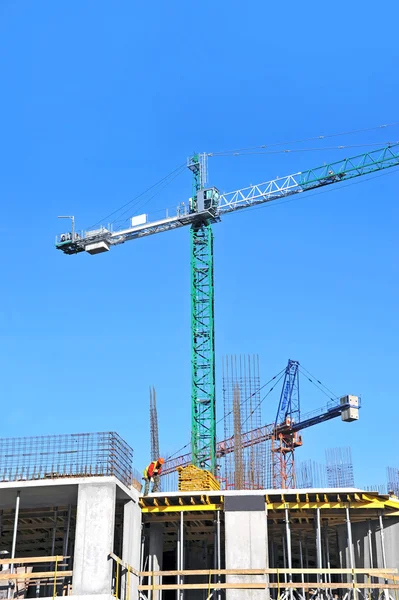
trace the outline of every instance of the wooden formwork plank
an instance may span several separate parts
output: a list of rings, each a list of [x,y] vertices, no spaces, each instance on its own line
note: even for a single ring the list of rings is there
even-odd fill
[[[45,557],[41,556],[43,557],[13,558],[14,559],[8,558],[4,559],[0,559],[0,565],[17,564],[43,563],[52,562],[60,562],[65,559],[69,558],[69,556],[49,556]]]
[[[193,575],[206,575],[210,576],[215,575],[260,575],[307,574],[327,574],[338,575],[342,574],[349,575],[369,575],[373,577],[389,577],[398,573],[398,569],[394,568],[358,568],[354,569],[346,568],[342,569],[336,568],[291,568],[293,569],[283,568],[280,569],[272,568],[266,569],[231,569],[209,570],[185,570],[163,571],[145,571],[139,572],[140,577],[157,576],[171,576],[184,575],[188,576]]]
[[[288,583],[283,582],[279,583],[253,582],[221,583],[209,582],[211,583],[184,584],[138,585],[138,591],[161,590],[188,590],[213,589],[292,589],[368,589],[399,589],[399,584],[381,584],[369,583],[365,584],[341,583],[320,583],[316,582],[312,583]]]
[[[47,571],[43,572],[15,573],[4,573],[0,572],[0,581],[8,580],[31,579],[39,579],[44,578],[57,579],[72,576],[74,571],[70,571]]]

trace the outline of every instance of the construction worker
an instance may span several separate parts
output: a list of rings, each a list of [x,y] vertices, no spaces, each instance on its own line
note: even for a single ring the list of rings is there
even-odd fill
[[[161,457],[156,460],[151,462],[144,471],[144,475],[143,479],[145,480],[144,496],[148,495],[151,481],[153,484],[152,493],[157,492],[159,488],[160,479],[160,475],[162,471],[162,467],[164,463],[164,458]]]

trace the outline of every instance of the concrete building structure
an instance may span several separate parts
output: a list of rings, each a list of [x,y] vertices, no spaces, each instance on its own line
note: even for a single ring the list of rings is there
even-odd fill
[[[132,471],[122,467],[124,453],[117,460],[119,439],[105,436],[90,452],[96,459],[96,469],[74,459],[70,474],[58,468],[38,468],[36,461],[30,473],[3,476],[0,486],[0,554],[0,598],[43,598],[67,595],[80,600],[109,600],[114,597],[124,600],[205,600],[211,596],[218,600],[257,600],[261,598],[308,599],[316,596],[360,599],[365,592],[364,585],[388,579],[389,569],[399,569],[399,501],[396,497],[354,489],[332,489],[182,492],[157,493],[142,497],[132,484]],[[367,597],[379,598],[379,591],[369,588]],[[358,569],[380,569],[375,573],[357,573]],[[98,461],[99,446],[105,452]],[[68,442],[65,454],[71,452]],[[284,588],[291,583],[295,589]]]

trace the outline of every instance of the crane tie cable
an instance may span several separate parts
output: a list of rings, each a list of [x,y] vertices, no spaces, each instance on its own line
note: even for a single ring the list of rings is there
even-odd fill
[[[238,152],[261,149],[270,148],[288,144],[300,143],[319,140],[353,134],[366,132],[395,126],[399,124],[399,121],[391,123],[379,125],[374,127],[358,129],[339,133],[325,135],[321,135],[302,139],[294,140],[283,142],[278,142],[270,144],[265,144],[257,146],[247,147],[231,150],[209,153],[208,156],[213,156],[222,155],[228,153]]]

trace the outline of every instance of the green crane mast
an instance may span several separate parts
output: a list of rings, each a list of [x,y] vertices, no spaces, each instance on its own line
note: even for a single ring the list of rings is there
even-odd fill
[[[72,232],[62,234],[56,238],[56,248],[69,255],[86,251],[93,255],[109,251],[113,246],[146,236],[186,226],[191,227],[191,316],[192,340],[192,463],[215,473],[216,465],[215,373],[214,310],[214,277],[212,224],[220,221],[225,214],[352,179],[399,165],[399,143],[394,143],[377,150],[276,179],[221,195],[216,187],[206,187],[207,174],[206,163],[207,155],[199,154],[189,159],[188,166],[193,174],[193,194],[188,208],[179,209],[176,215],[148,222],[146,214],[133,218],[130,228],[114,231],[103,227],[99,229],[79,232],[75,231],[73,217],[67,217],[72,219]]]
[[[214,315],[214,271],[213,248],[213,234],[211,223],[205,219],[191,225],[191,325],[192,347],[192,389],[191,393],[192,413],[192,428],[191,432],[192,462],[198,467],[206,468],[214,473],[216,466],[216,407],[215,374]],[[193,173],[193,199],[192,210],[197,210],[196,200],[200,191],[204,189],[206,168],[206,157],[201,161],[196,154],[188,164]]]

